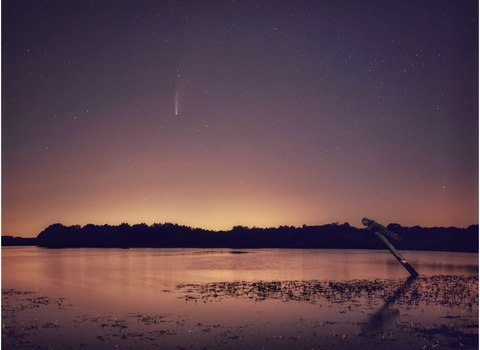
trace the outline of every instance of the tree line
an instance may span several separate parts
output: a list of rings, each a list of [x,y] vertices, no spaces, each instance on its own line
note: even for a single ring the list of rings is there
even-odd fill
[[[143,223],[132,225],[125,223],[118,225],[96,225],[92,224],[67,226],[58,223],[49,226],[35,238],[26,238],[7,236],[2,236],[2,246],[21,245],[33,245],[41,247],[54,248],[94,247],[101,248],[272,248],[332,248],[355,249],[386,249],[374,233],[364,228],[356,228],[347,223],[341,224],[335,223],[318,226],[280,226],[276,228],[263,228],[240,226],[234,226],[230,231],[215,231],[169,223],[147,225]],[[426,228],[418,226],[407,227],[392,223],[386,227],[401,237],[401,241],[395,243],[395,247],[402,250],[426,250],[472,252],[478,252],[478,225],[472,225],[467,228],[445,227],[434,227]]]

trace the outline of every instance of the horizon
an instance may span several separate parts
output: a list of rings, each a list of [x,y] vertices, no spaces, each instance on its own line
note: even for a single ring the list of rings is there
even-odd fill
[[[356,227],[366,215],[383,224],[398,223],[404,226],[439,227],[467,227],[478,223],[478,3],[450,0],[442,2],[406,1],[399,3],[322,3],[279,1],[274,4],[240,2],[154,3],[141,0],[134,3],[81,2],[72,7],[61,3],[2,3],[2,235],[33,237],[52,223],[76,224],[138,222],[171,222],[213,230],[226,230],[234,226],[266,227],[314,225],[345,221]]]
[[[154,222],[150,224],[144,222],[136,223],[132,223],[124,222],[116,224],[101,223],[73,224],[66,225],[60,222],[50,224],[41,230],[34,236],[13,236],[2,232],[1,237],[5,236],[25,238],[35,238],[42,232],[50,226],[58,224],[68,227],[75,226],[79,226],[83,228],[88,225],[101,226],[107,225],[112,227],[119,226],[123,224],[127,224],[131,227],[144,224],[150,227],[156,224],[162,225],[167,224],[177,225],[181,227],[187,227],[194,230],[197,229],[215,232],[228,232],[232,230],[236,227],[242,227],[248,229],[259,229],[263,230],[272,229],[276,229],[287,226],[288,227],[301,228],[305,225],[307,227],[334,225],[343,226],[341,225],[347,224],[351,227],[358,229],[368,229],[362,225],[353,225],[346,221],[344,222],[335,222],[320,224],[314,224],[308,225],[304,224],[300,225],[282,225],[265,227],[241,225],[233,225],[232,227],[224,229],[211,229],[202,227],[186,225],[175,222]],[[394,222],[381,224],[386,227],[391,224],[398,224],[403,227],[408,228],[419,227],[428,229],[429,228],[451,228],[466,229],[472,226],[478,226],[478,223],[469,225],[464,227],[450,226],[429,226],[413,225],[409,226]]]

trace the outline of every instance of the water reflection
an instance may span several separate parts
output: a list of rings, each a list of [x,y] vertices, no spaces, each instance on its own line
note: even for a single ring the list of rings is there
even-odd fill
[[[15,288],[21,290],[32,290],[58,297],[67,297],[100,307],[114,305],[118,308],[126,308],[135,303],[164,305],[170,302],[158,295],[160,290],[173,290],[178,284],[193,284],[217,282],[250,281],[325,281],[374,280],[378,278],[403,279],[407,273],[388,251],[308,249],[260,249],[256,250],[206,249],[69,249],[55,250],[32,247],[2,247],[2,283],[5,288]],[[403,254],[425,277],[434,274],[453,274],[478,276],[478,254],[435,252],[414,252],[408,251]]]
[[[366,325],[362,326],[362,332],[370,332],[385,329],[386,326],[391,323],[400,316],[400,312],[398,308],[392,309],[392,307],[399,298],[404,296],[418,276],[410,276],[401,287],[398,288],[393,294],[369,319]]]
[[[404,256],[424,274],[412,281],[405,280],[406,271],[388,252],[364,250],[358,251],[330,250],[299,250],[157,249],[73,249],[51,250],[27,247],[2,249],[2,287],[37,292],[29,295],[4,289],[2,304],[5,328],[1,332],[12,345],[24,340],[39,348],[57,344],[57,348],[67,348],[72,345],[96,348],[115,348],[121,338],[120,348],[186,348],[198,343],[205,348],[322,348],[332,346],[347,348],[366,348],[361,329],[383,346],[383,332],[376,331],[395,319],[388,332],[393,333],[399,348],[420,348],[429,332],[442,331],[453,322],[449,317],[455,317],[455,342],[469,338],[472,345],[479,334],[466,334],[478,329],[478,273],[473,267],[478,266],[478,254],[406,252]],[[425,326],[413,329],[405,326],[417,321]],[[452,265],[458,275],[447,275]],[[433,334],[443,345],[447,340]]]

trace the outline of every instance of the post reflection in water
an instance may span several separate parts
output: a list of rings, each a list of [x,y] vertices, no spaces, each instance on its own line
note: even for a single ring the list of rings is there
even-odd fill
[[[398,308],[392,309],[393,304],[394,305],[398,298],[404,296],[418,276],[410,276],[401,287],[397,289],[394,293],[368,320],[367,324],[362,326],[362,332],[366,333],[379,330],[383,330],[387,325],[391,324],[394,320],[399,318],[400,314],[400,310]]]

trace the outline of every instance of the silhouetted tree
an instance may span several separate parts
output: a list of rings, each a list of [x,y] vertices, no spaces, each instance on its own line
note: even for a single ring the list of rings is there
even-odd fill
[[[156,223],[149,226],[143,223],[131,226],[127,223],[123,223],[117,226],[87,224],[83,228],[79,225],[65,226],[59,223],[51,225],[41,232],[34,241],[40,246],[47,247],[188,247],[270,248],[324,248],[383,249],[382,243],[366,229],[359,229],[346,222],[341,225],[335,223],[319,226],[306,226],[298,227],[284,225],[276,228],[262,228],[237,225],[229,231],[211,231],[168,223]],[[403,241],[398,242],[398,248],[403,250],[408,249],[415,250],[478,251],[478,225],[471,225],[467,229],[436,227],[431,228],[411,227],[404,227],[398,224],[388,224],[387,229],[401,236]],[[22,243],[19,239],[6,238],[1,241],[7,244]]]

